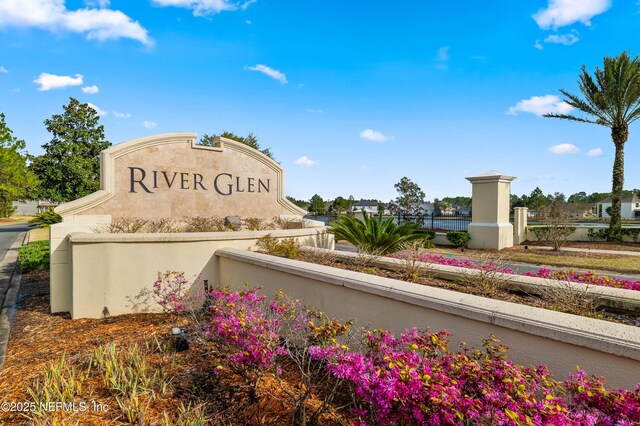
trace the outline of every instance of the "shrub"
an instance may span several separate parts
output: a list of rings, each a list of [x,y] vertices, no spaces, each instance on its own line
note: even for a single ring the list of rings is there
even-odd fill
[[[562,203],[558,201],[554,201],[540,211],[541,219],[544,226],[536,227],[532,227],[533,232],[539,241],[546,241],[551,243],[553,250],[559,250],[566,242],[569,236],[575,232],[576,228],[566,224],[566,220],[568,219],[568,215],[564,209]]]
[[[39,269],[48,269],[50,262],[50,250],[49,241],[37,241],[19,248],[19,260],[20,266],[23,272],[27,272]]]
[[[383,255],[400,250],[402,245],[411,241],[422,241],[427,245],[436,235],[431,231],[422,230],[418,224],[410,222],[406,222],[401,225],[395,224],[393,216],[383,220],[382,215],[378,215],[377,219],[363,210],[363,222],[352,216],[340,216],[338,220],[332,222],[329,231],[335,235],[336,239],[350,242],[363,252]]]
[[[630,237],[633,241],[633,242],[637,243],[640,238],[640,228],[622,228],[622,235]]]
[[[627,425],[640,423],[640,391],[606,390],[603,378],[589,377],[581,370],[564,382],[555,381],[545,366],[523,367],[508,360],[505,354],[508,348],[492,335],[484,341],[484,350],[464,348],[456,352],[448,350],[449,334],[445,331],[435,333],[412,328],[397,337],[388,330],[363,331],[360,344],[351,349],[344,340],[352,324],[332,320],[281,295],[271,301],[258,294],[256,289],[239,292],[223,289],[213,292],[212,321],[208,331],[223,357],[223,364],[215,368],[218,374],[230,370],[243,376],[254,391],[258,380],[270,371],[280,380],[282,372],[279,366],[292,362],[302,381],[299,386],[281,386],[296,408],[292,424],[317,424],[318,404],[308,408],[316,410],[307,418],[304,403],[311,392],[321,398],[320,411],[332,400],[338,386],[345,392],[341,400],[351,406],[359,424],[394,425],[426,424],[453,425],[467,424],[542,425],[612,424]],[[334,378],[321,374],[323,369]],[[341,387],[342,381],[350,386]]]
[[[96,232],[113,233],[133,233],[144,232],[145,227],[149,221],[148,219],[137,218],[129,217],[121,217],[112,220],[110,224],[103,225],[96,229]]]
[[[302,229],[304,226],[303,220],[296,218],[284,218],[279,216],[275,216],[272,221],[276,229]]]
[[[468,232],[454,231],[452,232],[448,232],[446,235],[447,240],[451,242],[455,247],[462,248],[466,247],[470,239],[470,236]]]
[[[62,222],[62,217],[58,214],[52,209],[50,209],[43,212],[36,214],[33,219],[30,220],[29,223],[41,227],[47,227],[53,224]]]
[[[244,219],[244,224],[246,228],[250,230],[257,231],[266,229],[266,224],[264,219],[255,217],[252,217]]]
[[[299,245],[294,238],[276,239],[269,234],[257,240],[257,247],[261,250],[269,254],[281,257],[285,257],[291,259],[297,258],[299,254]]]
[[[174,219],[170,218],[158,218],[160,219],[148,220],[144,228],[143,232],[152,233],[172,233],[180,231],[180,227],[178,223]]]
[[[592,241],[603,241],[607,239],[608,235],[608,228],[588,228],[587,232],[589,240]]]
[[[158,272],[156,280],[153,285],[153,295],[156,302],[162,307],[163,311],[168,313],[179,314],[188,310],[190,306],[188,302],[188,296],[189,284],[184,276],[184,272],[167,271],[163,273]]]
[[[215,217],[207,217],[197,216],[195,217],[187,217],[183,219],[186,224],[183,229],[183,232],[222,232],[227,230],[223,218]]]

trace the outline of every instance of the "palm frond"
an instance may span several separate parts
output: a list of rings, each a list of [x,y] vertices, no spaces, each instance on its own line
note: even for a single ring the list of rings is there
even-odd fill
[[[550,114],[545,114],[542,116],[549,118],[556,118],[574,121],[583,122],[587,123],[598,124],[596,121],[584,118],[566,114],[562,114],[548,113]]]

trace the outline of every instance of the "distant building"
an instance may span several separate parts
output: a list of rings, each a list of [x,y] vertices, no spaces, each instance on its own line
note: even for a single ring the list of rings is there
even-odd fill
[[[352,213],[358,213],[363,210],[369,214],[379,214],[379,206],[377,202],[369,200],[361,200],[352,205],[351,210]],[[383,204],[384,208],[383,215],[390,215],[391,213],[388,208],[388,204]]]
[[[621,204],[621,218],[640,218],[640,197],[635,194],[632,194],[622,197]],[[604,218],[608,218],[611,216],[606,212],[607,208],[612,206],[612,201],[610,197],[603,200],[598,203],[597,212],[598,217]]]

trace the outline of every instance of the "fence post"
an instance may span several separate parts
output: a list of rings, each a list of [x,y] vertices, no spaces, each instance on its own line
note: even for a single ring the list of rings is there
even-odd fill
[[[527,226],[528,214],[528,207],[515,207],[514,210],[514,244],[518,245],[527,239],[526,230]]]
[[[481,175],[465,178],[472,183],[472,221],[468,228],[470,236],[469,247],[483,249],[498,249],[512,247],[514,242],[513,225],[509,222],[510,186],[515,177],[509,176],[493,171],[489,171]]]

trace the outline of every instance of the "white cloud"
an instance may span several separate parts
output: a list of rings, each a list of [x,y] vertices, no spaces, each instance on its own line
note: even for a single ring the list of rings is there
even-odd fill
[[[110,0],[84,0],[84,4],[91,8],[106,8],[110,6]]]
[[[132,115],[129,113],[125,113],[114,111],[113,113],[114,117],[121,119],[126,119],[131,118]]]
[[[576,154],[579,152],[579,148],[576,146],[572,144],[568,144],[564,143],[566,144],[560,144],[550,147],[549,149],[552,153],[561,155],[566,154]]]
[[[158,6],[165,7],[178,7],[188,9],[193,9],[193,16],[206,16],[216,14],[225,11],[245,10],[249,5],[253,4],[256,0],[239,1],[229,0],[152,0],[152,3]]]
[[[602,149],[600,148],[594,148],[596,149],[592,149],[587,152],[587,156],[592,157],[599,157],[604,155],[604,153]]]
[[[540,28],[545,29],[554,29],[580,22],[587,26],[591,25],[591,18],[608,10],[611,6],[611,0],[549,0],[548,7],[540,10],[532,16]]]
[[[393,139],[390,137],[386,136],[380,132],[372,130],[373,129],[366,129],[361,132],[360,133],[360,137],[371,141],[380,142],[382,142]]]
[[[66,9],[65,0],[0,0],[0,28],[10,27],[25,28],[37,28],[53,32],[67,31],[86,35],[86,39],[102,41],[124,38],[136,40],[146,45],[152,45],[153,41],[148,35],[145,28],[121,11],[108,9],[91,7],[74,10]],[[108,2],[95,1],[91,4],[104,5],[108,6]]]
[[[151,121],[144,121],[143,124],[144,127],[148,129],[155,128],[158,124],[157,122]]]
[[[0,66],[0,74],[7,73],[9,72],[4,66]]]
[[[248,67],[249,70],[260,72],[274,79],[279,81],[283,84],[289,83],[288,82],[285,74],[279,71],[269,67],[261,64],[258,64],[254,66]]]
[[[559,96],[551,95],[546,95],[542,96],[536,96],[517,102],[515,106],[510,107],[506,113],[510,115],[516,115],[518,111],[527,112],[537,115],[542,115],[550,113],[561,114],[566,114],[573,110],[571,106],[565,102],[560,100]]]
[[[436,57],[435,59],[436,63],[436,67],[440,69],[445,69],[448,67],[448,63],[450,58],[449,53],[449,46],[443,46],[445,47],[440,47],[437,51]]]
[[[245,24],[250,25],[252,25],[252,21],[250,20],[245,20]]]
[[[322,109],[307,109],[306,111],[310,113],[324,113],[324,110]]]
[[[90,86],[83,87],[81,88],[82,92],[86,94],[95,94],[99,92],[99,90],[98,86],[94,85]]]
[[[41,86],[36,90],[43,91],[47,91],[53,89],[59,89],[74,86],[79,86],[83,84],[83,78],[84,76],[80,74],[76,74],[75,77],[67,76],[60,76],[43,72],[39,76],[36,80],[33,80],[33,82]]]
[[[536,41],[533,47],[536,49],[540,50],[544,49],[543,45],[541,44],[539,40],[536,40]]]
[[[561,35],[555,34],[550,35],[544,39],[544,42],[547,43],[562,44],[568,46],[577,43],[580,39],[573,34],[563,34]]]
[[[108,115],[108,112],[105,111],[96,105],[92,103],[87,103],[88,106],[95,110],[98,115],[98,116],[102,117]]]
[[[319,163],[316,161],[310,159],[306,156],[302,156],[295,160],[294,159],[294,164],[306,166],[307,167],[311,167]]]

